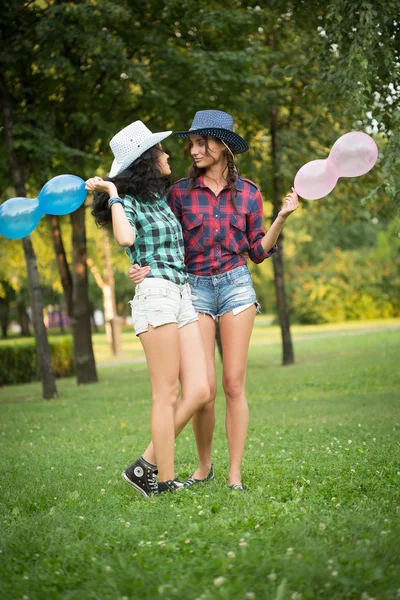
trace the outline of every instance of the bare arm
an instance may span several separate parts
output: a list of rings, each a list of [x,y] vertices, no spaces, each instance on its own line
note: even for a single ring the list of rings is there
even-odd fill
[[[297,193],[295,191],[292,187],[292,192],[288,193],[284,200],[284,204],[276,219],[262,239],[261,243],[265,251],[269,251],[273,247],[276,242],[289,215],[293,213],[297,209],[299,205]]]
[[[135,242],[136,235],[126,216],[122,203],[114,203],[111,208],[113,231],[114,237],[118,244],[125,247],[131,246]],[[99,177],[94,177],[86,181],[86,189],[90,191],[103,192],[108,193],[111,198],[118,197],[118,191],[114,183],[106,181]]]

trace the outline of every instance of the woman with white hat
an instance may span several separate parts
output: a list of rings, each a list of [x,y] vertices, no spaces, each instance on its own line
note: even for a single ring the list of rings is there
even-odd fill
[[[184,260],[184,248],[181,226],[169,207],[166,198],[167,177],[171,173],[167,154],[162,150],[161,141],[170,135],[170,131],[153,133],[140,121],[136,121],[118,133],[109,143],[115,158],[108,178],[93,177],[86,182],[86,189],[95,192],[92,214],[98,225],[103,226],[111,222],[115,239],[126,251],[132,263],[151,265],[151,276],[138,286],[131,304],[133,325],[145,351],[152,387],[152,420],[151,425],[152,441],[145,451],[122,475],[125,481],[145,496],[180,489],[184,485],[174,477],[174,439],[198,409],[203,407],[209,399],[205,355],[202,343],[197,314],[192,305]],[[183,399],[177,404],[180,376]],[[157,484],[156,475],[157,469],[159,478]]]
[[[185,261],[188,271],[194,307],[199,313],[199,322],[206,354],[211,396],[209,403],[193,416],[193,425],[199,456],[199,466],[187,483],[191,485],[207,481],[213,476],[211,450],[215,419],[214,414],[214,402],[216,390],[215,346],[216,324],[218,320],[223,351],[223,372],[222,381],[226,399],[226,423],[230,460],[228,482],[230,489],[244,490],[241,477],[241,467],[248,427],[249,413],[245,390],[247,358],[250,338],[256,313],[259,309],[246,257],[259,264],[277,250],[276,241],[288,217],[298,206],[298,198],[294,190],[285,197],[282,209],[266,234],[263,225],[263,205],[259,188],[251,181],[239,176],[234,161],[235,155],[248,150],[248,144],[233,129],[233,118],[228,114],[218,110],[197,111],[189,131],[173,133],[179,137],[187,139],[193,163],[187,177],[176,182],[168,192],[169,204],[182,226],[185,245]],[[151,274],[151,266],[133,265],[130,269],[130,278],[136,282]]]

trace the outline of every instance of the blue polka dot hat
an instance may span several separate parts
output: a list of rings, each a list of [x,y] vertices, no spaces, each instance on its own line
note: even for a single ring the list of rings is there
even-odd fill
[[[233,131],[233,118],[228,114],[222,111],[216,110],[204,110],[196,112],[191,126],[189,130],[184,132],[177,132],[173,133],[174,136],[187,139],[190,135],[195,134],[217,138],[231,144],[235,149],[237,153],[242,153],[248,150],[248,145],[243,138]]]

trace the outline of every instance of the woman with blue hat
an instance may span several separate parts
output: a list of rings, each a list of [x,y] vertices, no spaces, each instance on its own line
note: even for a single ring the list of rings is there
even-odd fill
[[[263,225],[263,203],[259,189],[252,181],[239,176],[235,164],[235,155],[248,150],[248,144],[233,129],[233,118],[228,114],[218,110],[197,111],[189,130],[172,134],[188,140],[193,163],[188,172],[187,177],[176,182],[168,192],[169,204],[182,226],[185,245],[185,262],[189,275],[193,304],[199,315],[199,322],[206,354],[211,397],[207,405],[193,416],[193,425],[199,457],[199,466],[187,483],[191,485],[207,481],[213,477],[211,450],[215,420],[214,413],[214,402],[216,391],[215,344],[217,320],[219,325],[223,354],[223,372],[222,381],[226,399],[226,427],[230,459],[228,482],[229,488],[243,490],[241,467],[248,427],[249,413],[245,390],[247,357],[251,333],[259,307],[246,261],[247,256],[255,263],[260,263],[277,251],[276,241],[289,215],[298,208],[298,198],[294,189],[285,197],[282,209],[266,234]],[[139,268],[134,265],[130,270],[131,279],[137,282],[152,271],[147,267]]]
[[[152,387],[152,441],[143,454],[122,473],[123,479],[144,496],[182,489],[184,485],[174,477],[174,438],[183,428],[195,412],[209,400],[206,361],[196,312],[192,305],[184,260],[184,249],[181,226],[169,207],[166,198],[167,177],[171,173],[167,158],[160,142],[170,135],[171,131],[153,133],[140,121],[136,121],[115,135],[109,143],[115,158],[108,178],[92,177],[86,183],[86,189],[95,192],[92,214],[100,227],[111,223],[116,241],[125,248],[132,263],[151,264],[151,274],[136,289],[132,304],[132,322],[145,351]],[[141,422],[141,409],[137,408],[135,418],[137,422]],[[181,380],[182,398],[178,406],[179,380]],[[158,469],[159,481],[155,478]]]

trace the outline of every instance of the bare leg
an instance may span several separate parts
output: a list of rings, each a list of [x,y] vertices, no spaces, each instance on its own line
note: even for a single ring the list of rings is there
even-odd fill
[[[193,477],[197,479],[204,479],[210,470],[212,441],[215,423],[214,405],[216,393],[215,343],[216,328],[214,320],[211,316],[199,313],[199,323],[205,352],[210,392],[209,402],[193,416],[193,429],[196,441],[199,458],[199,468],[193,473]]]
[[[247,361],[250,338],[255,319],[256,309],[252,306],[235,316],[231,311],[220,318],[220,328],[223,351],[223,385],[226,398],[226,427],[230,458],[229,485],[241,483],[241,466],[248,427],[249,413],[245,390]]]
[[[157,464],[161,481],[173,480],[175,476],[174,471],[174,413],[179,390],[179,341],[178,328],[176,324],[168,324],[155,328],[150,325],[148,331],[139,336],[145,352],[152,386],[152,415],[151,430]]]
[[[206,405],[210,397],[210,392],[207,377],[207,368],[206,359],[198,321],[184,326],[178,330],[179,334],[180,356],[180,369],[179,374],[182,395],[176,406],[174,421],[175,431],[175,437],[179,434],[188,422],[197,411]],[[156,463],[156,456],[153,443],[152,441],[142,456],[150,463]]]

